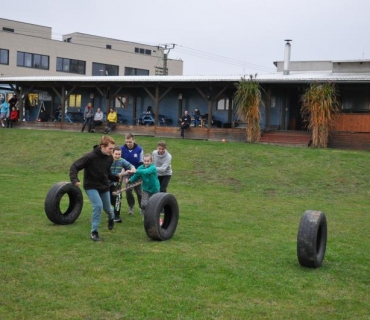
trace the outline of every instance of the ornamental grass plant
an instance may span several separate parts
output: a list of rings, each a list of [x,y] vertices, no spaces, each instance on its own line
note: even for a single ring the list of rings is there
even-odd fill
[[[55,183],[68,180],[69,165],[99,141],[100,135],[77,132],[1,129],[0,165],[0,318],[9,320],[32,319],[110,319],[369,319],[370,297],[369,215],[370,211],[369,152],[328,149],[287,147],[242,143],[227,143],[181,139],[166,139],[168,149],[173,157],[173,175],[168,189],[177,199],[180,210],[180,220],[173,238],[162,243],[147,238],[138,210],[132,217],[126,214],[127,206],[123,204],[123,222],[109,232],[104,214],[99,231],[104,241],[97,243],[90,240],[91,206],[84,192],[84,205],[80,217],[72,225],[55,225],[48,220],[44,211],[44,203],[47,192]],[[326,254],[322,267],[313,270],[299,266],[296,252],[299,221],[304,211],[310,209],[324,211],[328,222],[328,240]],[[137,136],[136,140],[148,153],[156,148],[158,138]],[[118,144],[124,144],[124,135],[111,134]]]
[[[312,83],[303,94],[301,98],[302,102],[301,113],[303,118],[307,125],[308,130],[311,132],[312,147],[326,148],[328,143],[330,131],[332,127],[335,114],[339,113],[338,103],[338,95],[336,87],[334,83]]]
[[[246,123],[246,130],[247,142],[251,142],[253,143],[259,141],[261,136],[260,123],[260,114],[259,107],[261,100],[261,95],[260,86],[258,82],[252,80],[252,78],[248,80],[242,78],[240,82],[236,84],[237,90],[234,96],[236,108],[236,112],[240,120]]]

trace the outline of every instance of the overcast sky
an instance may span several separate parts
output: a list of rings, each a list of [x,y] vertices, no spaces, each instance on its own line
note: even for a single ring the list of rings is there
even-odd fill
[[[184,75],[237,75],[272,72],[276,71],[273,61],[282,61],[284,57],[284,39],[292,39],[291,60],[339,60],[370,59],[370,0],[364,0],[181,0],[62,0],[58,1],[42,0],[0,0],[0,17],[7,19],[14,20],[51,27],[54,39],[61,39],[62,34],[77,32],[153,45],[176,44],[175,48],[170,51],[169,58],[184,60]]]

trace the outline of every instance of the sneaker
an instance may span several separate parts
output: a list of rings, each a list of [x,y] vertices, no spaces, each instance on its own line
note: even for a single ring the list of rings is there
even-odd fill
[[[114,221],[116,223],[122,223],[122,221],[120,217],[121,216],[115,216]]]
[[[98,232],[97,231],[93,231],[92,233],[91,231],[91,239],[94,241],[102,241],[102,240],[99,236]]]
[[[134,214],[134,207],[130,207],[128,213],[130,215]]]
[[[108,222],[108,229],[111,230],[114,228],[114,219],[109,219]]]

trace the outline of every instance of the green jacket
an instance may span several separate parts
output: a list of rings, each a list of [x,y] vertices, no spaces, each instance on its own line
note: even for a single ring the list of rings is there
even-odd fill
[[[142,180],[142,190],[152,194],[156,193],[160,191],[160,186],[158,178],[156,166],[153,163],[146,167],[143,165],[139,166],[136,171],[134,175],[129,179],[129,183],[133,183],[140,179]]]

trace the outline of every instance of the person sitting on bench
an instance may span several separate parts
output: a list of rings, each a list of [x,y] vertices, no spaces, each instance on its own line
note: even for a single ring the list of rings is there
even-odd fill
[[[108,134],[115,126],[117,122],[117,114],[112,107],[111,109],[110,107],[110,112],[108,113],[107,120],[107,125],[104,131],[105,134]]]
[[[97,112],[96,110],[92,124],[91,132],[95,132],[95,127],[97,126],[101,126],[103,123],[103,119],[104,115],[100,108],[97,108]]]

